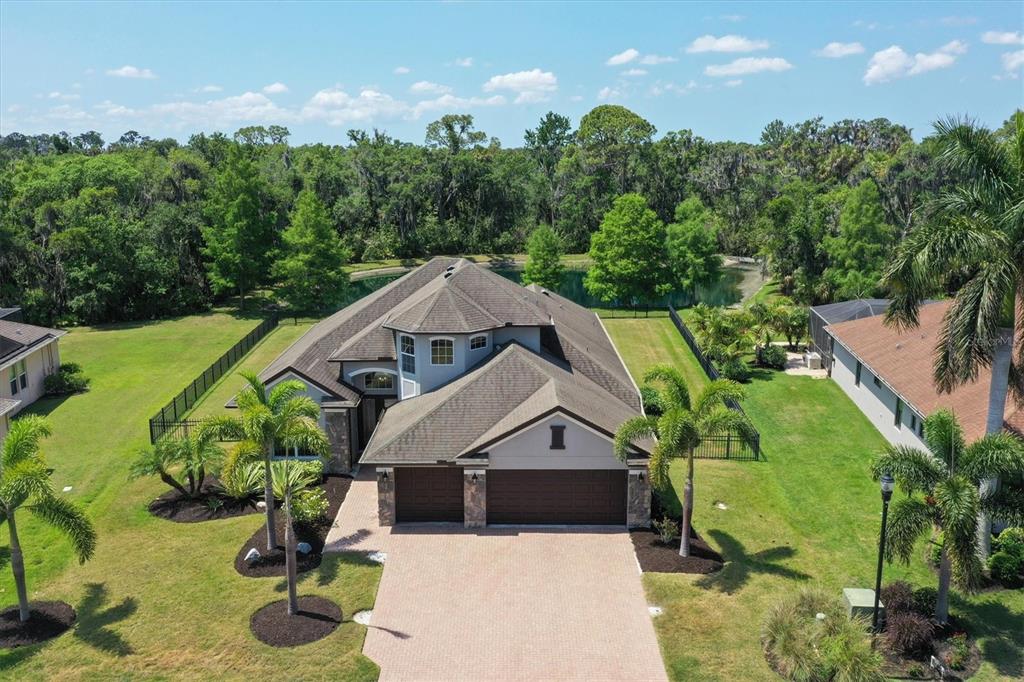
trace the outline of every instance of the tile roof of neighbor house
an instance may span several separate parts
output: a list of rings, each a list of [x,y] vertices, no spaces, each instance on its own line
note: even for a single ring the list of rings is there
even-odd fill
[[[0,364],[11,360],[24,351],[45,341],[59,338],[67,333],[65,331],[16,322],[6,319],[0,319]]]
[[[641,404],[631,378],[594,312],[536,286],[524,287],[465,259],[437,257],[313,326],[259,375],[267,382],[289,371],[304,377],[341,402],[357,403],[361,392],[339,380],[339,361],[396,359],[392,329],[400,329],[414,333],[462,333],[511,326],[537,326],[555,330],[547,339],[557,359],[561,359],[638,412]],[[432,309],[438,312],[438,320],[430,319]]]
[[[589,378],[556,358],[535,353],[513,342],[504,349],[480,363],[475,369],[434,391],[398,402],[386,410],[361,458],[362,462],[377,464],[433,463],[451,461],[483,451],[496,441],[557,411],[566,413],[611,437],[624,421],[637,415],[636,411]],[[652,444],[645,442],[639,445],[648,453]]]
[[[984,436],[991,370],[982,368],[976,381],[959,387],[950,393],[939,393],[933,382],[933,362],[943,320],[951,301],[939,301],[920,307],[919,327],[901,332],[884,325],[884,317],[875,316],[827,326],[835,339],[844,346],[859,360],[893,389],[904,401],[921,414],[926,416],[942,408],[950,409],[957,415],[968,441]],[[1024,410],[1009,397],[1005,414],[1005,426],[1024,435]]]

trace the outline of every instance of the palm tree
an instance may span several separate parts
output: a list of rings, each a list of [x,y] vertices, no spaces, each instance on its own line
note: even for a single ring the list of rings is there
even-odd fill
[[[1024,442],[1005,432],[990,434],[965,447],[961,427],[952,413],[941,410],[924,420],[926,451],[904,445],[888,445],[871,466],[876,481],[885,473],[890,473],[906,494],[892,505],[885,541],[885,555],[890,562],[897,558],[908,564],[916,542],[921,536],[936,530],[943,533],[940,565],[936,618],[941,624],[948,620],[948,599],[951,577],[961,589],[971,591],[978,586],[982,573],[982,564],[976,548],[978,517],[980,511],[994,501],[993,497],[979,495],[978,483],[988,477],[1014,475],[1024,472]]]
[[[47,467],[39,448],[40,441],[51,434],[51,429],[45,418],[37,415],[28,415],[12,422],[0,452],[0,523],[6,521],[9,531],[12,567],[19,603],[19,617],[22,622],[29,621],[30,613],[26,584],[24,559],[16,522],[16,512],[23,507],[67,536],[80,562],[84,562],[93,556],[96,542],[96,533],[88,519],[80,509],[66,499],[55,495],[50,479],[51,470]]]
[[[160,438],[152,447],[142,450],[130,470],[130,479],[142,476],[159,476],[161,480],[184,496],[193,498],[201,495],[207,472],[210,467],[223,458],[223,452],[216,441],[216,428],[204,422],[197,431],[179,439],[166,436]],[[185,483],[179,481],[171,471],[180,467]]]
[[[663,489],[669,484],[668,469],[672,459],[685,456],[687,460],[687,477],[685,482],[680,556],[689,556],[693,500],[694,454],[704,439],[715,434],[735,433],[745,442],[752,443],[756,433],[744,414],[726,407],[726,401],[740,401],[745,394],[742,388],[733,381],[722,379],[711,382],[692,400],[682,375],[673,367],[666,365],[656,365],[643,374],[643,382],[658,382],[661,386],[659,393],[664,410],[660,416],[639,416],[626,421],[617,431],[614,442],[614,452],[620,460],[625,461],[630,451],[638,441],[657,438],[649,464],[650,480],[656,488]]]
[[[285,461],[275,461],[272,466],[272,484],[274,495],[283,502],[283,508],[285,515],[285,543],[288,603],[288,614],[293,615],[298,611],[297,592],[296,540],[292,522],[291,507],[293,497],[302,490],[317,482],[314,472],[308,467],[297,466],[285,459]],[[326,439],[323,447],[326,452]]]
[[[327,438],[318,425],[319,407],[309,396],[305,395],[306,387],[302,382],[295,380],[282,381],[269,390],[254,372],[239,371],[248,384],[235,398],[241,417],[212,417],[205,426],[223,438],[237,438],[243,441],[240,451],[258,453],[264,463],[264,498],[267,522],[267,551],[274,551],[277,547],[271,462],[276,444],[318,454],[327,453]]]
[[[1017,111],[1011,122],[1012,128],[1007,136],[995,134],[971,120],[949,119],[936,122],[935,128],[941,148],[940,159],[958,182],[940,194],[932,206],[935,217],[908,234],[882,279],[893,295],[885,320],[898,328],[917,327],[920,301],[942,290],[948,281],[962,282],[945,317],[936,352],[933,377],[940,391],[946,392],[977,379],[981,367],[991,367],[986,426],[987,435],[1001,432],[1009,387],[1024,400],[1024,345],[1018,347],[1014,363],[1015,315],[1024,294],[1024,113]],[[978,545],[981,555],[986,558],[990,545],[990,521],[987,515],[980,519]],[[997,485],[996,479],[983,482],[983,494]]]

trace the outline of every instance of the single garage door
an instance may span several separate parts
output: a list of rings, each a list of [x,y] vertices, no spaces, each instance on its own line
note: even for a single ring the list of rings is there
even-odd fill
[[[463,522],[463,473],[461,469],[448,467],[419,467],[397,468],[393,469],[396,477],[396,510],[397,522]]]
[[[489,524],[557,524],[622,525],[626,524],[626,506],[627,472],[623,470],[492,470],[487,473],[487,520]]]

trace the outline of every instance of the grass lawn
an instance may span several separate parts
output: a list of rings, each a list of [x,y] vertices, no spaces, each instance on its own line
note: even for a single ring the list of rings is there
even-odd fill
[[[877,486],[866,473],[871,456],[884,444],[881,436],[833,382],[769,372],[751,381],[744,407],[760,431],[767,462],[697,461],[694,526],[730,560],[723,571],[706,577],[663,574],[643,575],[649,602],[666,609],[654,622],[669,675],[676,680],[778,679],[765,665],[759,642],[760,625],[767,607],[799,586],[817,584],[838,595],[844,586],[872,587],[881,502]],[[971,631],[979,635],[985,662],[976,679],[1019,679],[1024,672],[1024,590],[990,592],[953,600],[953,612],[968,619]],[[668,320],[608,320],[604,321],[634,376],[654,362],[673,362],[689,377],[700,369]],[[910,566],[886,565],[885,580],[904,578],[918,585],[936,586],[936,577],[918,558]],[[681,489],[685,470],[680,461],[671,470],[675,489]],[[729,507],[725,511],[715,507],[719,500]]]
[[[255,325],[253,319],[215,313],[166,321],[75,329],[61,341],[62,360],[80,363],[92,381],[92,391],[60,401],[46,400],[35,404],[32,410],[49,415],[55,434],[42,444],[58,490],[72,484],[70,497],[85,507],[100,537],[95,557],[82,567],[72,560],[66,541],[22,513],[20,525],[31,599],[61,599],[75,606],[79,620],[73,631],[43,645],[0,652],[0,679],[125,678],[196,679],[285,676],[299,678],[323,677],[323,669],[343,679],[376,679],[377,667],[360,653],[365,629],[351,622],[353,612],[372,606],[381,569],[351,556],[331,557],[302,580],[300,593],[320,594],[341,604],[346,623],[324,641],[295,649],[275,649],[257,642],[248,629],[249,616],[259,607],[284,596],[282,579],[246,579],[234,572],[233,559],[239,547],[262,523],[259,515],[195,524],[177,524],[149,516],[145,506],[166,488],[158,479],[126,480],[133,452],[148,444],[147,420],[171,396]],[[286,322],[245,359],[258,365],[260,355],[296,331]],[[8,566],[0,574],[0,607],[17,601]],[[8,541],[4,530],[0,544]]]
[[[764,283],[761,287],[745,304],[750,305],[756,303],[769,303],[775,300],[783,297],[778,281],[772,279]]]

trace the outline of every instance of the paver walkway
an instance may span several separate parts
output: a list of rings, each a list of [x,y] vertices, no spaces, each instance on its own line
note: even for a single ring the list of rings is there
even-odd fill
[[[383,530],[376,525],[376,488],[372,476],[364,472],[355,479],[328,539],[328,551],[386,551],[387,558],[363,652],[381,666],[381,680],[608,680],[662,681],[666,678],[629,534],[620,529],[492,528],[472,531],[450,524],[400,526]]]

